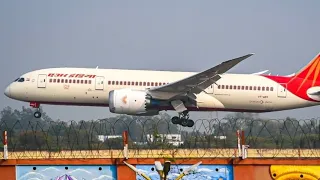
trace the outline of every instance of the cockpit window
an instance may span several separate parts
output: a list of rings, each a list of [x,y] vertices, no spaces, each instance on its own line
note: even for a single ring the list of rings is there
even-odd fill
[[[18,82],[24,82],[25,79],[22,77],[23,78],[19,78]]]
[[[13,82],[24,82],[26,80],[22,77],[18,78]]]

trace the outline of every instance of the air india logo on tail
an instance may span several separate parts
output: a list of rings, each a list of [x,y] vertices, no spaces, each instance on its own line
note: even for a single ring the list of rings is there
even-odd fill
[[[125,104],[127,104],[127,95],[126,95],[122,98],[122,102]]]
[[[315,85],[317,81],[320,81],[319,76],[320,66],[319,61],[320,63],[320,54],[319,54],[298,74],[297,73],[297,77],[302,78],[303,80],[298,89],[298,92],[302,86],[308,81],[306,80],[312,81],[312,83],[311,87]]]

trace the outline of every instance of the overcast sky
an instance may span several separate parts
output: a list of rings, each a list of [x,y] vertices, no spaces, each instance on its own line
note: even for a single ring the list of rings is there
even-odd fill
[[[253,0],[249,1],[187,1],[137,1],[67,1],[63,0],[47,1],[19,1],[0,1],[0,77],[0,88],[3,92],[7,85],[22,74],[33,70],[51,67],[87,67],[137,69],[193,71],[201,71],[211,67],[225,60],[253,52],[255,55],[244,61],[229,72],[236,73],[252,73],[268,69],[274,74],[287,75],[297,71],[308,63],[320,50],[320,10],[320,1],[316,0],[305,1],[297,0],[278,1],[274,0],[264,1]],[[72,119],[76,120],[101,118],[112,115],[107,107],[76,107],[43,105],[44,110],[55,119]],[[318,111],[320,107],[313,107],[303,109],[263,114],[263,116],[275,118],[279,117],[294,116],[300,118],[310,118],[319,116]],[[21,109],[29,104],[9,99],[1,92],[0,97],[0,108],[10,106]],[[190,113],[195,117],[205,118],[218,115],[214,113]],[[225,114],[218,112],[219,118]]]

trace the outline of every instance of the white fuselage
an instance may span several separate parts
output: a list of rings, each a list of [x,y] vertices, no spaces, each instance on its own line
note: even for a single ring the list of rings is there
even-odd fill
[[[146,70],[128,70],[106,69],[72,68],[54,68],[32,71],[21,76],[25,80],[22,82],[14,82],[9,85],[6,91],[6,95],[17,100],[29,102],[36,102],[44,104],[76,105],[91,106],[108,106],[109,97],[109,92],[113,90],[127,88],[143,90],[149,87],[159,86],[159,83],[163,84],[181,80],[196,73],[190,72],[154,71]],[[298,108],[317,105],[318,103],[302,99],[292,93],[276,82],[261,75],[249,74],[223,74],[221,79],[216,83],[206,89],[206,91],[197,95],[197,107],[194,107],[190,110],[197,111],[233,111],[264,112]],[[78,75],[83,74],[87,77],[82,77]]]

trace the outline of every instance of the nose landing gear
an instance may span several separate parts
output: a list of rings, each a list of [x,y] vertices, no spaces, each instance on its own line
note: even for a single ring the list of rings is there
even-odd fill
[[[34,117],[37,118],[41,118],[41,113],[39,107],[40,107],[40,103],[34,102],[30,102],[30,106],[34,108],[37,108],[36,112],[34,112]]]
[[[37,111],[34,113],[34,117],[37,118],[41,118],[41,112]]]

